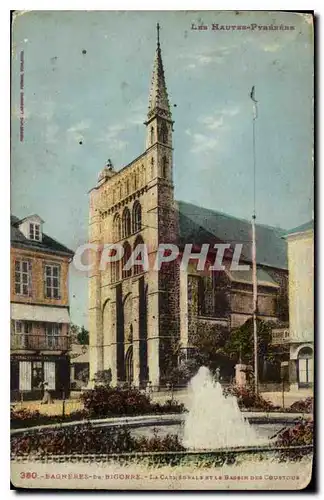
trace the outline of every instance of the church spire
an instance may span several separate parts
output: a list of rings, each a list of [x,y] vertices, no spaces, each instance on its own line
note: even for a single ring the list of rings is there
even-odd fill
[[[171,114],[167,91],[165,81],[163,65],[161,53],[160,42],[160,26],[157,22],[157,45],[153,68],[153,73],[152,77],[150,93],[149,97],[148,116],[148,122],[155,116],[160,116],[171,120]]]

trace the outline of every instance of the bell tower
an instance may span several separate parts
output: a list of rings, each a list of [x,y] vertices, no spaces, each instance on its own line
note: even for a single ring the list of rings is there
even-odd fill
[[[149,240],[152,254],[156,254],[159,244],[177,244],[179,231],[178,226],[178,215],[175,207],[173,177],[173,148],[172,143],[173,123],[165,79],[160,42],[160,27],[157,23],[157,45],[154,60],[146,124],[146,162],[149,181],[149,189],[147,198],[149,202],[148,212],[150,219],[151,233]],[[174,347],[179,339],[179,264],[175,261],[162,266],[158,271],[153,270],[149,271],[148,296],[148,356],[149,376],[154,386],[165,384],[175,362],[174,353]]]
[[[153,178],[158,177],[166,180],[172,183],[172,141],[173,123],[165,80],[160,43],[160,27],[157,23],[157,45],[153,67],[153,72],[149,97],[149,101],[147,119],[145,123],[146,127],[146,151],[151,157],[152,170]]]

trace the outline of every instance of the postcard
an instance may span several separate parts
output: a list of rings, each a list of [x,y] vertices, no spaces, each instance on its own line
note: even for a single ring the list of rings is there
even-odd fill
[[[314,290],[313,131],[314,21],[312,13],[269,11],[14,11],[12,20],[11,211],[11,401],[11,481],[14,488],[109,490],[303,490],[313,478]]]

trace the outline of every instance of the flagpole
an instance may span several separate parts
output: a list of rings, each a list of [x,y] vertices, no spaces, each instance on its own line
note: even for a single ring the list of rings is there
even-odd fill
[[[255,124],[257,116],[257,111],[256,102],[254,94],[254,87],[253,87],[250,95],[253,102],[252,136],[253,164],[253,204],[252,227],[252,272],[253,294],[253,329],[254,351],[254,370],[255,394],[258,395],[258,345],[257,322],[257,275],[256,252],[256,178],[256,158],[255,135]]]

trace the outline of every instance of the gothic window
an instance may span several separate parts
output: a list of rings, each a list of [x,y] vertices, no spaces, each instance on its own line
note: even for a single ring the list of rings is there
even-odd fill
[[[144,272],[144,269],[143,264],[139,263],[134,265],[134,275],[136,275],[140,274]],[[139,245],[144,245],[144,242],[141,236],[138,236],[135,241],[134,246],[134,250]],[[137,260],[141,261],[143,258],[142,252],[138,254],[135,260],[135,261]]]
[[[150,133],[150,143],[152,146],[154,139],[154,128],[155,127],[151,126]]]
[[[141,165],[141,185],[144,186],[145,186],[146,182],[145,175],[145,170],[144,165]]]
[[[122,260],[122,279],[130,277],[132,273],[132,269],[131,268],[128,270],[124,269],[125,266],[129,259],[130,259],[132,251],[131,248],[130,244],[127,242],[126,241],[123,247],[124,247],[124,254]]]
[[[116,262],[111,262],[111,282],[113,283],[120,280],[120,261],[114,261]]]
[[[123,212],[122,221],[122,238],[124,238],[128,237],[131,233],[131,221],[130,212],[128,208],[126,207]]]
[[[113,236],[115,241],[119,241],[121,238],[121,227],[120,218],[119,214],[116,214],[113,221]]]
[[[168,165],[167,158],[164,156],[162,160],[162,176],[163,178],[167,178],[167,169]]]
[[[199,286],[198,290],[199,300],[199,314],[203,316],[223,317],[227,315],[229,304],[228,306],[228,301],[224,287],[224,283],[219,278],[219,273],[212,272],[212,273],[205,276],[201,276],[199,280]]]
[[[163,144],[167,144],[168,140],[168,131],[167,126],[165,122],[162,122],[161,129],[161,141]]]
[[[133,206],[132,215],[132,232],[134,233],[141,230],[142,218],[142,212],[140,203],[137,201],[136,201]]]

